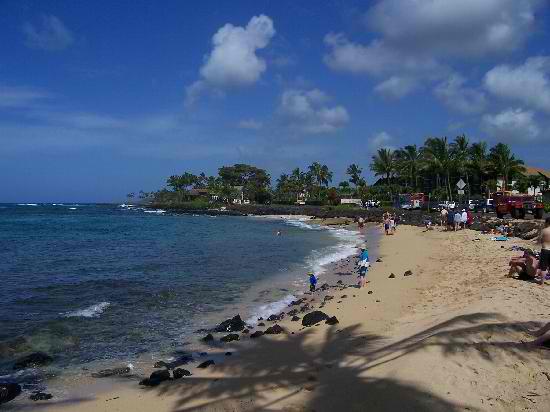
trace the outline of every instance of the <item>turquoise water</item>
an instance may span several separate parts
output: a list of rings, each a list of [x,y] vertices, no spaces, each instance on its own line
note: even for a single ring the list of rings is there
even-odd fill
[[[0,205],[0,312],[0,372],[7,372],[13,359],[27,352],[41,350],[53,356],[57,366],[77,365],[103,359],[127,359],[148,351],[181,343],[192,338],[195,329],[212,326],[212,321],[236,307],[241,307],[243,318],[251,318],[284,307],[284,301],[303,286],[303,273],[310,267],[321,273],[325,265],[355,252],[358,237],[346,231],[320,229],[304,221],[242,217],[174,216],[124,208],[114,205],[40,205]],[[280,288],[284,278],[288,288]],[[283,236],[275,235],[280,229]]]

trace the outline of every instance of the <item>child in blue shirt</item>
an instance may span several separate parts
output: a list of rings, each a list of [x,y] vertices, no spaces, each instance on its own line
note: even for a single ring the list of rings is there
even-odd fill
[[[310,272],[308,273],[310,285],[310,291],[313,292],[316,290],[317,279],[313,272]]]

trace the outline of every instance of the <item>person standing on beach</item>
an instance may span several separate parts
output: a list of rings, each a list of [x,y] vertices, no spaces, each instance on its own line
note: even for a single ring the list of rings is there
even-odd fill
[[[442,207],[440,214],[441,212],[440,226],[442,226],[442,227],[447,225],[447,218],[448,212],[446,208],[444,207]]]
[[[314,273],[310,271],[308,273],[310,285],[310,292],[315,292],[316,289],[317,279]]]
[[[539,241],[542,247],[541,249],[539,265],[537,272],[537,275],[540,276],[540,284],[544,286],[545,279],[549,272],[550,264],[550,216],[545,221],[545,227],[541,231]]]
[[[465,209],[462,210],[461,219],[461,225],[463,229],[467,229],[466,228],[468,217],[467,213]]]
[[[447,231],[452,231],[454,227],[454,214],[452,210],[453,209],[449,209],[447,215]]]
[[[361,247],[361,253],[359,259],[359,263],[358,261],[359,266],[358,287],[361,288],[365,286],[366,281],[366,277],[370,263],[369,259],[368,250],[364,243]]]
[[[454,230],[455,232],[460,229],[460,225],[462,220],[462,216],[458,209],[454,215]]]

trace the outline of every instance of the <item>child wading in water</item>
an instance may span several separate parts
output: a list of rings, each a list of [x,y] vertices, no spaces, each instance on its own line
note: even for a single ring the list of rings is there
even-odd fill
[[[364,287],[364,286],[366,282],[366,277],[368,270],[370,266],[369,258],[368,254],[368,250],[364,244],[361,247],[361,252],[359,260],[359,266],[358,287],[360,288]]]
[[[310,285],[310,292],[314,292],[316,289],[317,279],[313,272],[310,272],[308,273]]]

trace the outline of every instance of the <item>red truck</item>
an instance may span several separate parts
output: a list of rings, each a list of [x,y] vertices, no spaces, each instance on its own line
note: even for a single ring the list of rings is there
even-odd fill
[[[544,206],[542,202],[536,200],[534,196],[523,194],[514,194],[510,192],[495,192],[492,196],[495,209],[498,218],[503,218],[506,214],[510,214],[514,218],[518,218],[523,219],[527,213],[532,213],[535,219],[542,219],[544,212]]]

